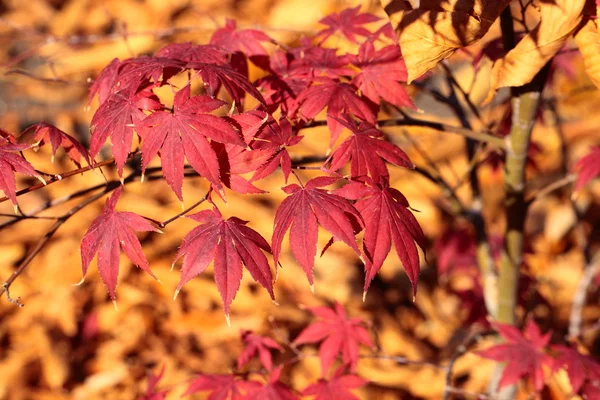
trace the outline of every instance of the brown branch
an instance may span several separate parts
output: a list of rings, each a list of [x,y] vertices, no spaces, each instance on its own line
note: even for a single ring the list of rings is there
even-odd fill
[[[88,198],[61,216],[56,221],[34,247],[0,288],[0,297],[5,292],[8,294],[9,287],[31,262],[35,257],[44,247],[49,241],[57,230],[69,219],[88,205],[92,203],[111,191],[119,187],[120,183],[119,181],[112,181],[107,184],[105,190]],[[17,304],[21,305],[17,300]]]
[[[505,148],[505,143],[503,138],[496,136],[484,131],[475,131],[468,129],[445,124],[437,122],[417,119],[407,116],[399,118],[394,118],[379,120],[377,124],[381,127],[404,126],[413,126],[429,128],[438,131],[460,135],[501,149]],[[309,128],[319,126],[324,126],[328,123],[325,121],[311,121],[302,128]]]
[[[159,228],[163,228],[165,227],[174,221],[190,212],[203,203],[208,199],[210,191],[209,191],[202,198],[186,209],[172,217],[162,222],[158,222],[157,224]]]
[[[16,196],[20,196],[24,194],[29,193],[54,183],[78,174],[84,173],[99,167],[105,166],[114,163],[114,159],[111,158],[107,160],[96,163],[92,166],[88,166],[69,171],[62,174],[53,175],[48,179],[45,180],[45,185],[42,183],[35,184],[23,189],[16,192]],[[7,196],[0,198],[0,204],[8,200],[9,200]],[[133,153],[128,156],[128,160],[132,158],[138,153]]]

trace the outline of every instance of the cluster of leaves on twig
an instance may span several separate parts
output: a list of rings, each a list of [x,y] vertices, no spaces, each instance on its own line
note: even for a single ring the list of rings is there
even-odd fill
[[[259,399],[284,400],[297,399],[299,395],[313,397],[317,400],[336,399],[359,399],[351,391],[369,383],[356,374],[356,368],[361,358],[390,358],[375,352],[371,354],[360,354],[360,346],[376,350],[366,323],[359,318],[349,318],[343,307],[337,303],[330,307],[317,307],[309,309],[317,320],[300,332],[292,342],[285,341],[284,345],[292,352],[278,365],[274,365],[272,351],[284,352],[284,348],[271,337],[258,335],[250,331],[241,331],[241,337],[244,347],[238,357],[235,371],[229,374],[214,375],[200,374],[190,382],[184,396],[199,392],[209,392],[209,398],[238,400]],[[542,390],[548,376],[560,370],[566,370],[573,394],[579,394],[588,399],[593,399],[600,395],[600,363],[569,345],[550,345],[551,332],[542,335],[538,325],[530,319],[522,331],[507,324],[495,323],[494,328],[506,342],[476,352],[477,356],[505,363],[506,367],[499,383],[500,388],[517,383],[522,378],[529,378],[536,393]],[[282,370],[310,356],[318,356],[321,366],[321,379],[298,392],[281,381]],[[139,400],[163,400],[169,391],[155,388],[164,371],[164,367],[158,375],[149,376],[147,392]],[[298,347],[307,344],[319,344],[318,354],[303,353]],[[261,368],[254,370],[246,368],[249,364],[254,365],[258,364]],[[450,377],[452,372],[449,367],[447,373]],[[258,363],[253,363],[252,359],[257,359]],[[457,390],[451,387],[446,390]]]

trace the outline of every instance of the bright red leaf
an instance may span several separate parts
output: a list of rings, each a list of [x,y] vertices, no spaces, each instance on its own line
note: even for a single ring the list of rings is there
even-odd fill
[[[10,199],[17,213],[17,207],[16,184],[15,173],[20,173],[26,175],[33,176],[44,182],[43,178],[38,174],[30,163],[17,153],[30,147],[28,144],[13,144],[8,139],[0,138],[0,190]]]
[[[476,352],[479,356],[501,362],[506,362],[506,366],[499,383],[500,388],[517,383],[520,378],[528,376],[532,379],[535,390],[540,392],[544,385],[544,372],[543,367],[552,368],[554,361],[551,357],[544,352],[551,338],[551,333],[542,335],[539,328],[535,322],[530,319],[527,323],[523,334],[515,327],[507,324],[495,323],[494,326],[506,343],[500,344],[484,350]]]
[[[149,89],[138,93],[131,98],[121,92],[112,94],[105,102],[103,102],[94,115],[91,122],[91,134],[89,154],[92,160],[96,157],[108,138],[111,138],[112,151],[118,171],[120,177],[122,175],[124,166],[128,155],[131,149],[133,137],[133,126],[143,120],[146,116],[142,110],[155,110],[163,107]]]
[[[354,204],[365,222],[364,251],[366,258],[366,275],[364,287],[365,293],[387,257],[393,244],[413,287],[414,295],[416,295],[417,284],[420,268],[417,244],[423,251],[426,246],[425,237],[421,228],[411,211],[407,200],[397,189],[389,187],[389,183],[384,179],[377,184],[372,180],[368,179],[369,187],[359,182],[352,182],[334,192],[350,200],[359,200]]]
[[[119,186],[107,200],[102,213],[93,222],[81,241],[81,254],[84,279],[92,259],[98,254],[98,269],[101,277],[109,292],[111,299],[114,301],[119,269],[119,258],[121,248],[129,259],[136,265],[156,279],[149,267],[148,262],[142,251],[142,247],[134,232],[160,232],[146,219],[132,212],[116,212],[115,208],[122,191],[122,186]]]
[[[600,174],[600,146],[594,146],[591,150],[587,155],[583,157],[576,163],[575,168],[578,172],[577,180],[575,186],[576,191],[580,190],[584,186]]]
[[[184,255],[181,278],[176,290],[175,297],[179,292],[184,284],[206,269],[212,260],[214,260],[214,274],[216,283],[224,304],[224,308],[227,320],[229,321],[230,306],[238,290],[242,277],[242,264],[246,266],[252,277],[267,290],[272,299],[274,299],[272,273],[266,257],[262,251],[272,253],[269,245],[257,232],[246,226],[247,222],[234,217],[224,220],[217,208],[211,210],[205,210],[187,217],[203,224],[191,231],[185,236],[173,263]]]
[[[313,323],[302,331],[293,343],[296,345],[321,342],[319,349],[319,353],[322,374],[324,377],[337,355],[341,355],[343,363],[348,366],[354,371],[358,361],[358,353],[360,344],[371,347],[374,346],[368,331],[364,326],[364,322],[358,318],[348,318],[345,310],[339,303],[335,303],[333,309],[328,307],[316,307],[309,310],[320,320]]]
[[[242,336],[242,341],[245,346],[243,350],[238,357],[237,362],[237,367],[239,371],[256,355],[258,355],[260,362],[267,370],[271,371],[273,368],[271,350],[276,350],[283,351],[282,347],[276,342],[272,338],[255,334],[251,331],[242,331],[241,338]]]
[[[590,356],[584,355],[572,348],[561,345],[554,345],[551,349],[559,353],[554,362],[554,370],[560,369],[564,368],[567,372],[573,393],[577,395],[587,382],[597,385],[600,385],[600,363]]]
[[[380,20],[377,16],[367,13],[360,13],[360,6],[355,6],[357,7],[345,9],[338,14],[332,14],[327,16],[318,22],[329,27],[317,33],[316,37],[322,41],[326,40],[329,37],[337,32],[339,32],[345,36],[351,42],[357,43],[357,36],[368,37],[373,33],[363,26],[369,23],[376,22]]]
[[[376,51],[372,41],[366,41],[360,46],[358,55],[351,62],[361,70],[354,78],[353,82],[360,90],[363,95],[375,104],[380,104],[380,98],[398,107],[407,107],[412,109],[416,108],[410,97],[404,88],[399,82],[406,82],[407,78],[407,70],[398,45],[390,45]]]
[[[31,140],[39,147],[49,143],[52,149],[52,163],[59,147],[63,148],[70,159],[80,168],[81,157],[90,165],[90,162],[88,153],[84,146],[76,139],[52,125],[44,122],[41,122],[27,128],[18,139]]]
[[[220,65],[227,65],[227,52],[219,46],[211,45],[198,45],[189,42],[185,43],[173,43],[166,46],[159,50],[155,55],[158,57],[164,57],[173,58],[188,63],[206,63]]]
[[[352,248],[356,253],[360,254],[354,234],[354,227],[361,219],[356,209],[341,197],[318,188],[332,185],[340,179],[332,177],[318,177],[311,180],[303,187],[293,184],[281,188],[289,195],[279,206],[276,212],[272,239],[274,260],[277,267],[283,238],[288,229],[290,229],[290,243],[293,254],[304,270],[311,285],[313,284],[313,270],[317,247],[318,223],[333,235],[334,240],[342,241]]]
[[[366,104],[364,100],[356,94],[356,87],[350,84],[326,80],[324,83],[312,86],[305,90],[299,94],[297,100],[301,105],[301,113],[303,117],[308,120],[314,119],[320,111],[327,107],[327,125],[331,133],[330,147],[332,147],[344,127],[337,121],[343,117],[343,114],[350,114],[360,119],[376,125],[376,120],[374,111]]]
[[[413,169],[414,166],[405,153],[397,146],[383,139],[385,135],[380,130],[370,123],[362,121],[357,122],[345,115],[339,122],[353,133],[350,137],[339,146],[330,157],[325,165],[329,164],[328,168],[332,171],[338,171],[350,161],[350,174],[352,178],[363,178],[369,175],[376,180],[380,178],[389,176],[385,161],[395,165]]]
[[[351,389],[355,389],[365,385],[368,382],[356,375],[343,375],[344,367],[340,367],[335,373],[333,377],[329,380],[321,379],[316,383],[309,386],[302,391],[302,395],[307,396],[315,396],[313,400],[329,400],[333,399],[340,400],[359,400],[359,398],[349,391]]]
[[[142,159],[142,171],[144,172],[150,161],[160,152],[163,175],[179,199],[183,201],[182,188],[184,169],[184,156],[195,170],[204,177],[218,190],[222,189],[217,157],[207,139],[214,140],[221,143],[230,143],[245,147],[246,145],[237,131],[224,119],[208,113],[225,105],[223,101],[206,96],[199,95],[190,97],[190,85],[186,86],[176,93],[172,112],[164,110],[155,111],[137,125],[139,133],[143,140],[141,145]]]

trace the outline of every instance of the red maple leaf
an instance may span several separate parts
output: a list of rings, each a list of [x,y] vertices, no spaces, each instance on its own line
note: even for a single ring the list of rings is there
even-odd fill
[[[367,260],[365,269],[366,273],[364,288],[365,293],[387,257],[393,244],[412,285],[415,296],[420,268],[417,244],[423,251],[426,246],[424,234],[413,214],[409,210],[410,206],[406,198],[397,189],[389,187],[389,182],[383,178],[377,185],[372,179],[367,179],[371,186],[365,185],[359,182],[352,182],[334,192],[350,200],[358,200],[355,204],[365,223],[365,230],[363,246]]]
[[[356,36],[368,37],[373,33],[362,26],[369,23],[376,22],[380,20],[377,16],[367,13],[360,13],[360,6],[346,9],[337,14],[332,14],[327,16],[318,22],[329,27],[317,33],[316,38],[320,38],[322,42],[335,33],[338,32],[342,33],[349,41],[356,43],[358,42]]]
[[[338,55],[336,49],[326,48],[315,46],[307,40],[300,48],[293,49],[294,56],[291,63],[291,75],[296,78],[301,78],[309,83],[313,82],[315,77],[324,77],[336,79],[342,76],[354,75],[354,71],[348,66],[350,57],[347,55]]]
[[[260,386],[259,382],[250,381],[246,381],[238,378],[234,375],[200,375],[192,381],[182,396],[182,397],[199,392],[211,391],[206,400],[238,400],[247,399],[246,394],[251,391],[258,390]]]
[[[167,395],[169,391],[164,389],[156,391],[156,387],[163,376],[165,371],[165,366],[163,365],[160,371],[157,375],[151,374],[149,375],[148,380],[146,392],[137,400],[165,400]]]
[[[198,45],[188,42],[184,43],[173,43],[164,47],[154,54],[158,57],[164,57],[176,59],[186,63],[206,63],[220,65],[227,65],[226,52],[222,47],[213,45]]]
[[[337,148],[326,163],[331,171],[337,171],[343,167],[351,160],[351,165],[350,174],[352,178],[361,178],[370,175],[373,179],[377,180],[381,177],[388,177],[389,175],[385,162],[386,161],[392,164],[408,168],[414,168],[413,164],[405,153],[397,146],[383,139],[384,135],[378,128],[368,122],[361,121],[357,122],[344,114],[343,118],[338,120],[341,124],[350,130],[353,134]]]
[[[239,175],[254,171],[267,162],[273,153],[271,150],[255,150],[250,147],[244,148],[238,145],[224,144],[213,141],[211,145],[218,159],[220,171],[220,177],[224,185],[238,193],[249,194],[258,194],[266,192],[256,187],[249,181],[245,178]],[[247,113],[239,114],[225,118],[239,130],[242,135],[244,142],[250,146],[256,134],[264,124],[267,119],[267,113],[255,110]]]
[[[251,390],[244,400],[297,400],[298,398],[290,388],[290,387],[280,381],[281,372],[284,367],[280,366],[271,371],[269,381],[265,385],[255,390]]]
[[[127,59],[121,62],[118,68],[118,72],[113,85],[114,91],[125,91],[130,95],[136,92],[142,83],[149,80],[155,84],[163,84],[170,78],[184,69],[185,65],[183,62],[172,58],[148,56],[138,56],[138,57]]]
[[[121,64],[120,59],[115,58],[105,67],[102,70],[90,87],[88,98],[88,105],[96,95],[98,95],[99,105],[105,102],[115,90],[115,85],[119,68]]]
[[[359,376],[351,374],[349,375],[344,375],[344,367],[340,367],[336,371],[333,377],[329,380],[321,379],[316,383],[309,386],[300,393],[305,396],[316,396],[313,400],[328,400],[332,399],[343,400],[359,400],[359,398],[350,392],[350,389],[358,388],[365,385],[367,382]]]
[[[578,191],[579,190],[597,176],[600,175],[600,146],[594,146],[591,150],[587,155],[583,157],[576,163],[575,168],[578,172],[577,180],[575,186],[575,190]]]
[[[253,84],[249,81],[247,77],[228,66],[212,64],[201,62],[194,62],[189,64],[189,67],[198,71],[203,81],[210,96],[215,97],[221,87],[224,87],[241,113],[245,93],[248,93],[262,104],[265,104],[265,100]]]
[[[274,299],[272,273],[266,257],[262,251],[271,253],[271,249],[268,243],[254,230],[246,226],[247,222],[234,217],[224,220],[218,209],[214,208],[188,216],[188,217],[202,224],[191,231],[185,236],[173,263],[184,255],[181,278],[175,293],[175,298],[184,284],[205,270],[213,259],[215,281],[223,301],[226,318],[229,323],[230,306],[238,290],[242,277],[242,263],[254,279],[267,290],[272,299]]]
[[[539,328],[535,322],[531,319],[527,322],[523,335],[518,329],[513,326],[496,322],[493,325],[500,335],[506,342],[481,351],[476,352],[479,356],[501,362],[507,363],[499,383],[500,388],[514,384],[521,378],[525,376],[531,377],[535,390],[539,392],[544,387],[544,366],[551,368],[553,366],[554,360],[548,355],[544,351],[550,341],[551,333],[542,335]]]
[[[91,136],[89,153],[92,160],[96,157],[108,138],[111,138],[112,151],[118,170],[119,176],[122,176],[124,166],[128,155],[132,145],[133,135],[133,127],[147,116],[141,110],[155,110],[163,107],[158,100],[149,89],[129,97],[123,92],[118,92],[113,94],[104,102],[100,106],[94,115],[91,122]]]
[[[257,56],[266,56],[267,52],[261,44],[261,42],[269,42],[274,43],[274,40],[262,31],[253,29],[246,29],[238,30],[236,21],[228,18],[225,26],[215,31],[210,40],[210,44],[220,46],[225,49],[230,53],[240,52],[250,57]]]
[[[50,142],[52,150],[52,162],[54,162],[55,154],[59,147],[63,147],[68,157],[80,168],[81,157],[90,165],[89,154],[83,145],[76,139],[52,125],[44,122],[40,122],[27,128],[22,134],[19,140],[31,140],[35,142],[35,146],[40,147]]]
[[[297,66],[295,53],[280,50],[272,53],[269,60],[269,69],[270,74],[258,80],[255,84],[263,90],[267,106],[272,113],[280,106],[283,115],[293,115],[297,109],[296,96],[303,90],[308,87],[310,80],[298,75],[296,70]]]
[[[340,178],[332,177],[318,177],[311,180],[303,187],[293,184],[281,188],[289,195],[279,206],[276,212],[272,240],[275,265],[278,265],[282,242],[286,231],[290,229],[290,243],[293,254],[304,270],[311,285],[313,284],[313,274],[314,260],[316,255],[318,228],[317,222],[334,236],[334,240],[342,241],[352,248],[356,253],[360,254],[354,234],[354,226],[361,221],[361,217],[353,206],[341,197],[319,188],[331,185],[337,182]]]
[[[267,370],[271,371],[273,368],[271,350],[276,350],[283,351],[282,347],[276,342],[272,338],[255,334],[251,331],[242,331],[241,336],[245,347],[238,357],[237,362],[237,367],[239,371],[256,355],[258,355],[260,362]]]
[[[267,161],[262,165],[255,169],[256,173],[252,176],[251,181],[259,180],[268,176],[280,165],[284,176],[286,184],[291,171],[291,158],[286,148],[296,145],[302,140],[303,136],[294,135],[292,126],[286,117],[282,117],[277,124],[273,118],[269,119],[262,129],[258,133],[252,147],[256,150],[261,151],[268,151],[270,155]]]
[[[376,124],[376,120],[374,112],[364,100],[356,94],[356,87],[350,84],[338,82],[330,80],[325,80],[322,84],[314,85],[305,90],[298,95],[297,101],[301,106],[300,110],[303,117],[308,120],[314,119],[320,111],[327,107],[327,125],[331,133],[330,148],[334,144],[342,130],[343,126],[337,121],[343,117],[343,114],[350,114],[362,120],[370,122],[372,124]]]
[[[190,85],[186,86],[176,93],[172,112],[164,110],[155,111],[137,125],[138,132],[142,138],[141,150],[142,154],[142,172],[144,172],[148,164],[159,151],[163,168],[163,175],[179,199],[183,201],[182,188],[184,169],[184,156],[196,171],[218,189],[222,188],[217,157],[207,139],[214,140],[221,143],[230,143],[245,147],[245,143],[236,130],[224,119],[208,113],[225,105],[224,101],[201,95],[190,97]]]
[[[341,355],[344,364],[350,366],[351,370],[354,371],[358,361],[358,352],[360,344],[371,347],[374,346],[368,331],[364,326],[364,322],[358,318],[348,318],[343,306],[336,302],[333,308],[325,307],[317,307],[309,309],[313,314],[321,319],[305,328],[293,342],[296,345],[298,345],[321,342],[319,349],[319,355],[321,363],[322,376],[324,376],[333,362],[337,355]]]
[[[107,200],[102,212],[92,223],[82,239],[81,246],[82,269],[84,279],[91,261],[98,253],[98,269],[101,277],[109,292],[111,298],[114,302],[119,269],[119,249],[122,249],[129,259],[136,265],[156,279],[155,275],[151,271],[147,260],[143,253],[141,245],[134,232],[160,232],[146,219],[132,212],[116,212],[115,208],[122,191],[122,186],[119,186]]]
[[[404,88],[399,82],[406,82],[407,78],[407,70],[398,45],[393,45],[387,46],[377,51],[371,41],[366,41],[360,46],[358,54],[351,62],[362,70],[354,77],[353,82],[361,91],[362,95],[371,101],[376,104],[380,104],[380,98],[398,107],[407,107],[413,109],[417,109],[410,97]]]
[[[554,363],[554,371],[563,368],[567,371],[573,394],[578,394],[587,382],[597,386],[600,384],[600,363],[591,357],[580,353],[576,349],[561,345],[554,345],[550,348],[558,353]]]
[[[45,183],[43,179],[35,170],[31,164],[17,153],[30,147],[28,144],[17,144],[11,143],[8,139],[0,138],[0,189],[11,201],[15,209],[15,214],[18,210],[17,205],[15,172],[16,173],[37,177],[41,182]]]

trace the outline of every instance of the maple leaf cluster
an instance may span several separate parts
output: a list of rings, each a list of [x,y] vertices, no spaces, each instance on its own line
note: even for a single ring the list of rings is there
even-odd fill
[[[522,378],[527,377],[531,380],[535,392],[539,392],[543,389],[547,376],[559,370],[565,370],[570,382],[572,394],[580,394],[586,399],[596,399],[600,394],[600,363],[592,357],[581,353],[571,346],[561,345],[550,345],[552,331],[542,335],[540,328],[533,320],[529,318],[522,332],[514,326],[495,322],[493,325],[505,342],[477,352],[478,356],[501,362],[506,363],[499,384],[499,388],[515,384]]]
[[[373,347],[370,335],[366,329],[364,321],[358,318],[348,318],[345,309],[337,302],[333,307],[316,307],[309,310],[321,320],[310,325],[291,343],[286,344],[295,349],[297,345],[321,342],[319,356],[323,367],[321,379],[299,391],[295,391],[283,382],[281,378],[284,366],[300,360],[298,355],[274,367],[271,351],[275,350],[282,352],[283,348],[271,337],[259,335],[251,331],[241,331],[241,338],[244,348],[237,359],[237,371],[230,374],[201,374],[192,380],[183,396],[201,392],[208,392],[208,399],[253,400],[265,399],[276,400],[297,400],[300,395],[320,400],[340,399],[351,400],[359,400],[351,390],[359,388],[367,384],[365,380],[354,373],[358,359],[359,344]],[[168,390],[156,390],[157,383],[164,373],[164,366],[158,375],[150,375],[148,379],[147,390],[138,400],[157,400],[166,398]],[[256,356],[264,370],[243,370]],[[330,374],[326,373],[331,365],[341,355],[341,364]]]
[[[368,383],[355,373],[360,358],[359,349],[361,345],[375,349],[364,320],[355,317],[349,318],[346,311],[338,302],[331,307],[315,307],[309,309],[318,319],[306,328],[291,342],[285,344],[294,351],[292,358],[285,358],[283,347],[269,336],[263,336],[250,331],[241,331],[241,338],[244,348],[238,357],[236,370],[230,374],[201,374],[192,380],[183,396],[201,392],[209,392],[208,399],[229,399],[233,400],[262,399],[287,400],[298,399],[298,395],[314,397],[315,400],[341,399],[354,400],[359,399],[351,391]],[[550,344],[552,332],[542,333],[540,328],[532,319],[528,319],[522,331],[513,326],[496,322],[491,325],[500,335],[505,342],[474,352],[478,356],[506,364],[499,382],[500,388],[518,383],[522,379],[529,379],[535,392],[541,392],[551,374],[563,369],[568,377],[573,395],[580,395],[587,399],[595,399],[600,393],[600,363],[591,356],[580,353],[574,345]],[[281,380],[284,367],[295,363],[307,356],[296,347],[304,344],[319,344],[318,356],[320,360],[322,376],[314,383],[299,391],[295,391]],[[156,390],[157,383],[164,373],[164,366],[158,375],[149,375],[147,391],[139,400],[155,400],[164,399],[169,390]],[[284,358],[279,365],[274,365],[272,351],[279,351]],[[248,369],[255,357],[262,369]],[[330,373],[331,368],[336,359],[339,365]]]
[[[419,248],[425,249],[425,237],[404,196],[390,185],[388,164],[406,168],[414,168],[406,153],[388,140],[377,125],[377,114],[383,102],[399,107],[415,108],[402,84],[406,79],[406,71],[399,47],[393,43],[389,24],[371,32],[365,25],[379,22],[378,17],[360,12],[358,7],[324,18],[321,22],[327,27],[311,38],[304,38],[298,47],[266,49],[276,42],[264,33],[253,29],[238,29],[234,21],[216,31],[207,45],[187,43],[169,45],[152,55],[113,61],[101,72],[90,88],[89,101],[97,97],[99,106],[92,119],[89,159],[93,161],[109,138],[118,173],[122,177],[125,164],[134,154],[141,154],[142,177],[153,158],[160,157],[164,179],[183,205],[184,170],[187,165],[210,184],[208,199],[213,208],[188,216],[201,224],[185,237],[175,258],[183,257],[182,276],[175,295],[188,281],[214,263],[215,280],[222,298],[227,319],[242,277],[242,265],[274,300],[273,284],[274,274],[265,254],[272,254],[274,269],[278,268],[284,236],[288,230],[292,252],[312,287],[319,225],[331,234],[330,245],[339,240],[351,248],[365,263],[365,292],[385,261],[393,243],[416,293],[419,270]],[[310,127],[324,110],[331,151],[320,169],[324,174],[305,182],[294,172],[297,182],[281,188],[288,195],[276,210],[271,245],[244,221],[234,217],[224,219],[214,200],[226,200],[226,189],[243,194],[265,193],[255,183],[280,169],[286,182],[294,171],[291,151],[302,139],[301,130]],[[127,213],[113,211],[119,194],[115,192],[84,238],[81,250],[85,273],[92,258],[98,252],[98,268],[113,300],[115,295],[119,246],[136,265],[149,272],[148,264],[130,230],[152,231],[150,223]],[[338,49],[325,47],[328,38],[339,33],[358,46],[356,53],[339,54]],[[174,94],[172,106],[166,105],[157,94],[157,88],[168,86]],[[250,62],[264,71],[264,76],[253,82],[248,79]],[[337,146],[338,137],[345,128],[351,134]],[[179,87],[173,82],[184,75],[188,81]],[[364,234],[362,249],[357,243],[357,236],[363,230]],[[202,81],[201,91],[196,90],[196,81]],[[349,163],[349,176],[341,175]],[[60,137],[50,139],[54,147]],[[337,190],[325,189],[335,185]]]

